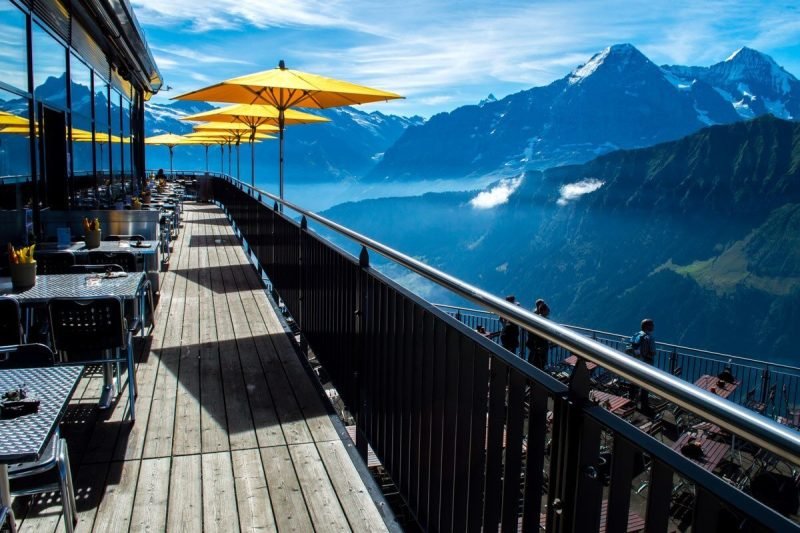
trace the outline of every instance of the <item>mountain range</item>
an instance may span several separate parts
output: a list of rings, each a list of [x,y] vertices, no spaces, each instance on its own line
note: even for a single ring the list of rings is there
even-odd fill
[[[794,361],[796,345],[791,337],[800,316],[800,260],[798,256],[800,228],[800,124],[767,116],[753,120],[709,127],[681,139],[646,148],[612,152],[583,164],[526,172],[513,179],[501,180],[488,191],[433,194],[412,198],[386,198],[336,206],[325,213],[333,219],[499,295],[514,294],[527,306],[540,296],[550,303],[554,319],[602,330],[632,333],[645,316],[655,318],[658,338],[677,343],[786,362]],[[445,294],[427,293],[433,299],[445,298]]]
[[[513,175],[526,170],[539,170],[561,165],[584,162],[614,150],[637,148],[680,138],[709,125],[730,123],[769,114],[786,119],[800,118],[800,82],[766,55],[748,48],[740,49],[724,61],[708,67],[658,66],[629,43],[609,46],[564,77],[548,85],[519,92],[498,100],[491,98],[478,105],[466,106],[431,117],[425,124],[408,129],[386,153],[369,175],[372,180],[458,177],[477,174]]]

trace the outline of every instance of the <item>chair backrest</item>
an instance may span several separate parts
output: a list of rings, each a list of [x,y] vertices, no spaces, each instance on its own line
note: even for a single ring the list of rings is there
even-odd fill
[[[78,264],[72,266],[70,269],[70,273],[85,273],[89,274],[94,273],[117,272],[125,272],[121,265],[113,264],[93,264],[89,265],[85,264]]]
[[[0,347],[0,369],[6,369],[29,368],[54,366],[54,355],[50,348],[42,344],[18,344],[20,345],[4,346]]]
[[[100,350],[109,350],[125,347],[125,326],[122,301],[116,297],[109,296],[97,298],[54,298],[49,301],[48,306],[53,344],[56,350],[68,352],[70,361],[96,359],[96,352]]]
[[[37,274],[63,274],[68,273],[71,266],[75,264],[75,257],[73,253],[69,251],[62,251],[42,252],[36,251],[35,256],[37,264]]]
[[[104,240],[111,241],[131,240],[136,241],[143,241],[145,240],[144,236],[136,234],[130,235],[110,235],[106,236]]]
[[[18,303],[14,298],[6,297],[0,297],[0,346],[21,344],[22,340],[21,317],[20,307]]]
[[[88,263],[93,265],[102,264],[115,264],[120,266],[127,272],[137,272],[137,264],[136,255],[131,252],[125,251],[113,252],[91,251],[88,255]]]

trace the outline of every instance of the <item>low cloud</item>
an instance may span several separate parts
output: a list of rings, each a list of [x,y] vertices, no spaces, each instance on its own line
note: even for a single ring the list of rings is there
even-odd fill
[[[559,190],[560,194],[557,204],[561,206],[565,206],[571,201],[575,200],[586,194],[593,192],[601,188],[606,182],[593,178],[588,178],[576,182],[563,185]]]
[[[523,181],[523,176],[501,180],[488,190],[481,192],[470,201],[473,208],[480,209],[489,209],[507,203],[509,198],[517,189]]]

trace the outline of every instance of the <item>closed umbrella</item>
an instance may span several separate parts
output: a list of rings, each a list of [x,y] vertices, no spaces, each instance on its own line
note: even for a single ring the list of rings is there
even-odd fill
[[[280,143],[279,153],[280,197],[284,198],[284,129],[288,119],[288,111],[292,108],[301,107],[322,109],[326,108],[391,100],[403,97],[397,94],[326,77],[286,68],[282,59],[277,68],[231,79],[176,97],[177,99],[252,104],[266,104],[274,107],[278,111],[277,124],[279,129]]]

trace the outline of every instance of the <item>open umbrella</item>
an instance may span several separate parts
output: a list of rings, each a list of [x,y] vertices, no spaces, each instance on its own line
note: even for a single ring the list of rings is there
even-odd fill
[[[246,130],[224,131],[202,130],[188,134],[184,137],[202,141],[215,140],[228,145],[229,153],[229,174],[232,174],[231,167],[231,147],[235,144],[237,151],[237,179],[239,176],[240,158],[239,149],[242,136],[246,134]],[[254,142],[259,142],[262,140],[275,139],[276,137],[262,133],[257,132],[254,136],[250,135],[251,149]]]
[[[237,179],[240,179],[240,146],[242,138],[248,133],[252,136],[252,128],[245,124],[238,122],[208,122],[193,126],[196,133],[219,133],[234,136],[237,154]],[[256,128],[256,133],[271,133],[279,131],[277,127],[268,124],[264,124]]]
[[[181,120],[192,121],[206,121],[239,123],[248,126],[251,131],[251,137],[261,127],[268,125],[279,125],[280,111],[272,106],[266,105],[238,104],[182,117]],[[297,111],[290,110],[285,113],[284,120],[284,125],[329,122],[327,118]],[[254,185],[254,174],[255,170],[254,153],[251,146],[251,184]]]
[[[397,94],[326,77],[294,70],[287,69],[282,59],[277,68],[231,79],[176,97],[176,99],[272,105],[278,110],[278,124],[280,135],[280,157],[279,161],[280,187],[280,197],[284,198],[284,130],[287,118],[286,113],[290,108],[299,107],[317,108],[319,109],[403,98]]]
[[[173,174],[173,148],[178,145],[187,144],[197,144],[197,142],[179,135],[170,133],[166,133],[144,139],[146,144],[159,145],[168,146],[170,157],[170,174]]]

